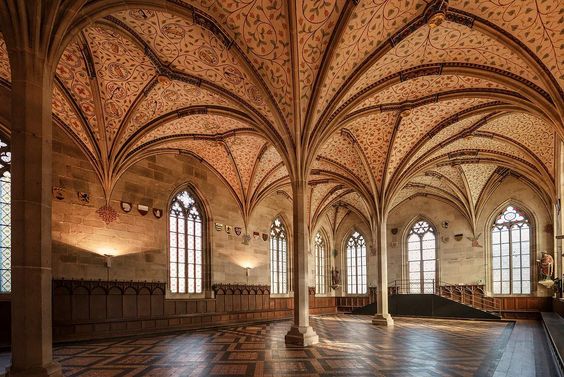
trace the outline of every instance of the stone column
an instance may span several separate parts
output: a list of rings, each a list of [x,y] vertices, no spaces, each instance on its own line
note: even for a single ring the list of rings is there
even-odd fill
[[[373,325],[393,326],[394,322],[388,311],[388,285],[387,262],[387,249],[386,226],[386,219],[384,218],[380,223],[373,226],[373,237],[376,241],[378,245],[379,261],[379,283],[377,287],[377,312],[372,320]]]
[[[293,265],[294,313],[294,323],[285,338],[286,344],[305,346],[312,345],[318,343],[318,336],[309,324],[309,303],[308,280],[308,259],[309,241],[307,229],[306,194],[307,182],[301,181],[294,183],[293,192],[293,246],[292,250],[293,254]]]
[[[52,360],[52,300],[51,241],[52,121],[51,104],[52,78],[46,66],[46,60],[37,52],[26,48],[15,48],[10,51],[13,57],[12,71],[12,132],[11,137],[12,159],[12,290],[12,364],[8,372],[10,376],[62,376],[60,366]]]

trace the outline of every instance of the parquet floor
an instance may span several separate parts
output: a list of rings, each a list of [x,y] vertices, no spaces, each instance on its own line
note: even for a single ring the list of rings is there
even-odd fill
[[[282,340],[291,323],[286,321],[192,332],[83,343],[55,347],[55,359],[62,365],[65,376],[216,376],[423,376],[510,376],[508,365],[516,363],[503,354],[507,348],[512,353],[510,341],[513,331],[514,323],[441,320],[397,319],[395,327],[390,329],[371,325],[369,316],[336,315],[312,318],[312,325],[320,336],[321,343],[311,348],[287,348]],[[520,370],[533,376],[552,376],[550,369],[536,367],[534,353],[539,350],[521,348],[523,363],[529,360],[524,355],[529,352],[534,365]],[[519,338],[527,338],[526,328]]]

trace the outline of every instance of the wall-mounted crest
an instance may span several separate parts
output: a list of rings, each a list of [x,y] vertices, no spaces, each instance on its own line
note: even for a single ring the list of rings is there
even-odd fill
[[[132,203],[130,202],[121,201],[120,204],[120,206],[123,212],[128,213],[132,210]]]
[[[398,228],[396,227],[397,228],[392,228],[391,231],[392,235],[396,235],[398,232]]]
[[[254,233],[253,231],[253,237],[256,241],[257,240],[260,238],[260,233],[255,231]]]
[[[449,222],[447,221],[443,221],[441,224],[442,228],[447,229],[449,226]]]
[[[215,226],[216,231],[221,231],[223,228],[223,224],[219,223],[218,224],[216,221]]]
[[[64,200],[64,190],[63,188],[59,186],[56,186],[52,188],[53,196],[55,198],[58,200]]]
[[[268,234],[264,233],[262,233],[262,237],[263,241],[267,241],[269,237]]]
[[[145,205],[139,204],[138,203],[137,208],[138,212],[143,216],[144,216],[148,213],[149,209],[149,207]]]
[[[242,228],[240,227],[235,227],[233,228],[236,235],[239,236],[240,236],[242,232]]]
[[[90,200],[89,194],[85,192],[77,192],[77,196],[79,201],[84,204],[88,204]]]
[[[100,207],[96,212],[99,216],[105,223],[106,225],[109,224],[114,221],[118,218],[118,214],[117,213],[112,207],[108,205],[103,205],[105,206]]]
[[[460,241],[462,240],[463,236],[463,234],[455,234],[454,237],[455,240],[459,242]]]
[[[225,230],[227,234],[231,234],[232,232],[232,226],[226,225],[225,226]]]
[[[153,214],[155,217],[155,218],[159,219],[161,218],[163,214],[163,210],[162,209],[154,208],[153,209]]]
[[[444,243],[448,243],[450,239],[450,237],[446,236],[441,236],[441,241]]]

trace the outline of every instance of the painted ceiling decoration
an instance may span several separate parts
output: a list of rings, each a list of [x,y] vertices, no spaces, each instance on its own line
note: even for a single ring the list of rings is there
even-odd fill
[[[160,153],[188,154],[210,167],[231,190],[246,224],[260,200],[274,193],[292,200],[292,177],[304,174],[308,181],[307,204],[309,227],[313,230],[321,219],[327,219],[335,232],[345,217],[353,212],[370,225],[383,219],[394,207],[421,194],[451,203],[473,222],[492,187],[509,174],[524,179],[537,190],[548,204],[555,199],[557,144],[564,135],[563,55],[562,10],[558,0],[503,1],[499,0],[228,0],[165,0],[149,8],[124,10],[123,3],[112,13],[98,2],[86,2],[92,22],[80,30],[64,51],[57,67],[52,99],[54,120],[83,150],[99,177],[109,205],[115,181],[140,159]],[[6,44],[0,37],[0,84],[10,88],[11,74]]]

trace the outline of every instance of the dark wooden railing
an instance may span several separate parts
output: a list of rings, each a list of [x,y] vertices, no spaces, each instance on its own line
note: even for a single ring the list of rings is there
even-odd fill
[[[415,282],[407,280],[394,280],[388,289],[390,295],[397,294],[434,294],[477,309],[493,313],[501,316],[501,307],[500,300],[495,298],[486,296],[483,285],[469,285],[451,284],[446,282],[442,282],[432,279],[419,282]]]

